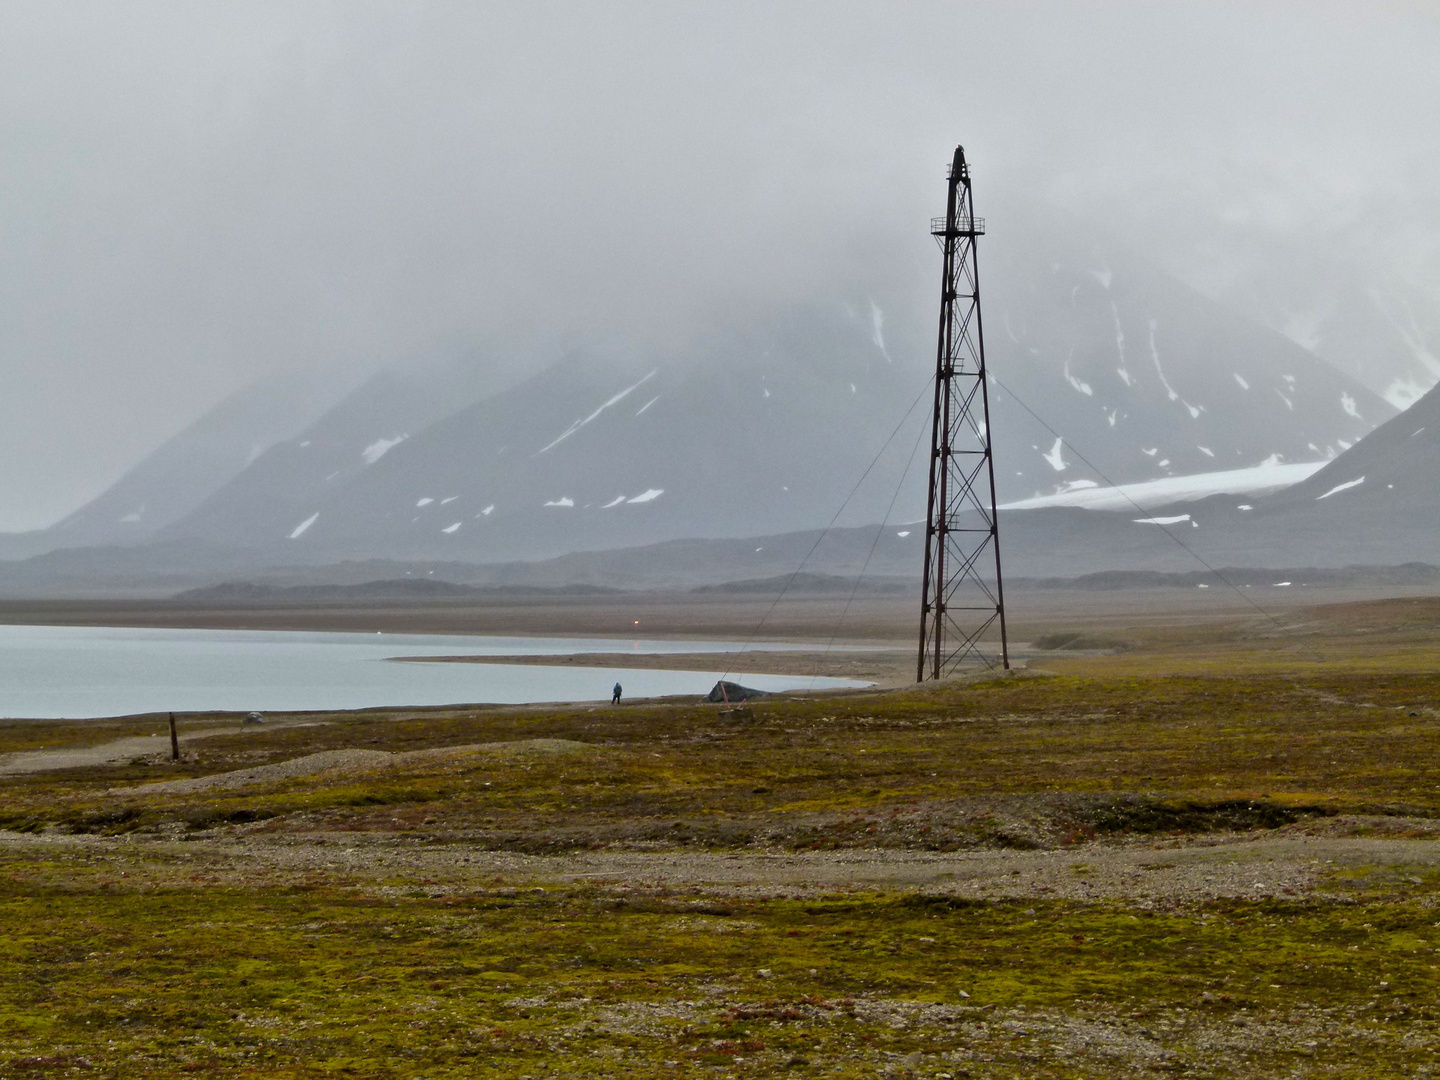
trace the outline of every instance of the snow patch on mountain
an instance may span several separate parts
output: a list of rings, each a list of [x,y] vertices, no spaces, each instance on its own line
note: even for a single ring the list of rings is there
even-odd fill
[[[563,433],[536,453],[536,457],[548,451],[600,416],[605,410],[617,404],[657,374],[659,369],[655,369],[636,383],[614,395],[587,416],[576,421]]]
[[[1273,456],[1260,465],[1247,468],[1171,477],[1111,487],[1082,487],[1070,485],[1058,492],[1003,504],[1000,509],[1015,510],[1059,506],[1070,506],[1101,510],[1127,509],[1136,506],[1159,506],[1175,502],[1196,500],[1219,494],[1261,494],[1282,489],[1307,479],[1326,465],[1325,461],[1282,464]]]
[[[1316,497],[1316,501],[1323,500],[1343,491],[1354,488],[1364,483],[1366,477],[1362,476],[1359,478],[1339,484],[1329,489],[1323,494]]]
[[[1395,379],[1382,394],[1386,401],[1399,410],[1404,411],[1425,395],[1429,387],[1415,380]]]
[[[1174,402],[1179,399],[1180,395],[1169,383],[1164,373],[1159,355],[1155,337],[1157,322],[1152,319],[1149,323],[1149,345],[1154,365],[1161,383],[1165,390],[1170,401]]]
[[[1070,356],[1067,356],[1063,370],[1064,376],[1067,381],[1073,388],[1087,396],[1093,396],[1093,389],[1089,384],[1071,374],[1070,367],[1070,361],[1073,357],[1073,348]]]
[[[1314,312],[1295,312],[1288,315],[1282,327],[1282,333],[1307,351],[1315,352],[1322,340],[1320,332],[1321,314]]]
[[[1113,299],[1110,304],[1114,322],[1115,338],[1119,364],[1116,371],[1128,389],[1133,385],[1132,378],[1126,366],[1124,347],[1124,332],[1118,308]]]
[[[887,363],[894,363],[887,351],[883,333],[884,317],[882,309],[871,298],[870,302],[872,329],[872,340],[881,353]]]
[[[392,438],[381,438],[371,443],[362,450],[361,455],[366,465],[372,465],[382,457],[390,450],[408,438],[408,434],[402,434]]]
[[[546,507],[574,507],[575,503],[573,499],[567,496],[563,496],[556,500],[546,501],[543,505]]]
[[[640,494],[627,500],[627,504],[639,504],[651,502],[657,498],[662,494],[664,489],[651,488]]]
[[[313,514],[298,524],[289,534],[288,539],[294,540],[298,538],[302,535],[315,523],[319,516],[319,511]]]

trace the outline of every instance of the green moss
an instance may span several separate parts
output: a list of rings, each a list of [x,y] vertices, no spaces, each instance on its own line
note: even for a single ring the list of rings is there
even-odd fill
[[[983,842],[1030,846],[1116,833],[1194,832],[1272,828],[1339,811],[1440,816],[1440,723],[1409,716],[1411,703],[1435,698],[1440,680],[1429,674],[1329,676],[1138,677],[1014,679],[824,700],[768,699],[753,706],[756,723],[737,726],[694,706],[645,706],[618,711],[435,710],[407,719],[343,714],[303,727],[234,731],[196,743],[199,759],[163,769],[163,777],[203,775],[350,745],[403,750],[548,737],[594,746],[598,752],[555,755],[480,753],[364,777],[322,776],[190,796],[146,793],[157,768],[85,769],[9,782],[1,824],[18,829],[50,824],[101,832],[154,828],[174,821],[193,828],[319,814],[347,828],[413,827],[412,815],[435,816],[442,827],[542,836],[548,846],[573,846],[578,829],[597,842],[648,838],[651,822],[684,821],[688,842],[720,847],[763,842],[813,846],[880,844],[942,849]],[[1043,820],[1042,834],[1007,827],[981,828],[976,819],[1008,798]],[[122,814],[111,790],[129,785],[139,813]],[[950,808],[934,820],[911,821],[905,816],[937,808]]]
[[[895,1054],[966,1063],[974,1075],[1009,1076],[1027,1060],[1066,1065],[1052,1050],[1066,1031],[1151,1029],[1150,1041],[1202,1065],[1206,1046],[1240,1019],[1319,1034],[1364,1030],[1369,1076],[1396,1075],[1434,1058],[1436,927],[1428,902],[1298,903],[1227,901],[1174,911],[1136,911],[1108,904],[978,903],[923,896],[854,895],[829,899],[737,901],[721,908],[692,894],[653,892],[625,903],[594,889],[395,896],[323,887],[262,892],[222,889],[130,889],[96,881],[60,890],[42,886],[46,868],[10,860],[0,890],[0,916],[8,930],[0,957],[0,1046],[10,1062],[57,1053],[110,1075],[178,1075],[198,1067],[214,1075],[321,1076],[347,1068],[368,1075],[515,1075],[545,1067],[564,1076],[668,1068],[690,1076],[741,1057],[762,1074],[799,1057],[829,1074],[872,1075]],[[1211,1075],[1269,1075],[1293,1058],[1299,1038],[1278,1037],[1210,1061]],[[1311,1068],[1344,1070],[1355,1049],[1350,1039],[1321,1039],[1306,1054]],[[1185,1018],[1163,1034],[1135,1020],[1163,1015]]]
[[[1133,906],[1032,900],[994,903],[884,893],[797,900],[777,888],[748,899],[662,890],[440,884],[404,875],[353,887],[318,865],[238,887],[243,872],[185,858],[192,844],[151,845],[139,840],[76,840],[73,857],[40,842],[0,858],[0,1073],[105,1075],[614,1076],[808,1075],[1131,1076],[1168,1062],[1187,1075],[1405,1076],[1434,1065],[1438,874],[1426,865],[1330,871],[1324,901]],[[1068,847],[1077,874],[1096,862],[1086,847],[1117,837],[1305,827],[1335,813],[1413,814],[1372,825],[1385,836],[1423,834],[1440,810],[1440,726],[1412,706],[1440,697],[1440,677],[1428,672],[1147,674],[1133,656],[1125,673],[1008,679],[833,699],[764,699],[740,725],[698,706],[658,705],[612,710],[470,709],[324,716],[313,726],[234,731],[195,743],[200,757],[177,766],[94,768],[8,779],[0,826],[33,831],[209,833],[389,832],[398,843],[449,842],[536,852],[602,845],[828,848]],[[191,794],[145,792],[143,782],[246,768],[347,745],[406,750],[540,738],[588,743],[595,751],[549,756],[502,750],[414,759],[369,776],[335,774]],[[94,843],[134,852],[129,868],[82,855]],[[49,725],[58,738],[80,740],[83,726]]]

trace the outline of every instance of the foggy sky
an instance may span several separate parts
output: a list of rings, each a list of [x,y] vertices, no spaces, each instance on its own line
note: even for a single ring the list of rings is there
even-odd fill
[[[716,322],[823,296],[869,294],[929,316],[937,262],[926,221],[942,211],[944,167],[959,140],[974,164],[978,208],[1003,230],[1006,210],[1036,203],[1081,216],[1195,284],[1306,340],[1328,305],[1373,292],[1415,331],[1412,357],[1373,360],[1372,384],[1427,370],[1440,349],[1440,18],[1433,3],[745,3],[202,3],[8,2],[0,8],[0,452],[0,529],[38,528],[68,512],[229,392],[280,370],[333,367],[343,373],[483,340],[536,356],[535,343],[606,338],[678,347]]]

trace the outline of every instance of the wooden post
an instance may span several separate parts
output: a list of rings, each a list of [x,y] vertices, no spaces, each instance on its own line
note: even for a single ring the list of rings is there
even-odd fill
[[[175,716],[172,711],[169,715],[169,730],[171,746],[171,760],[179,762],[180,757]]]

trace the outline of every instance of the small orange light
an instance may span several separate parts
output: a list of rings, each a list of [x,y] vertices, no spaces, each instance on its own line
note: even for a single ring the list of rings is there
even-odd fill
[[[639,620],[635,620],[634,623],[634,625],[638,626],[639,624]]]

